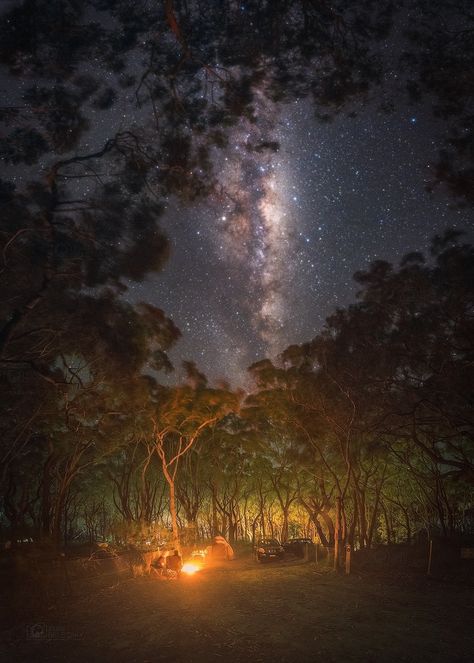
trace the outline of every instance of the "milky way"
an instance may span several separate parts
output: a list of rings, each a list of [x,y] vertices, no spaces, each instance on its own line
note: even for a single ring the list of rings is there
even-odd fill
[[[274,358],[288,345],[313,339],[335,308],[353,302],[357,288],[352,276],[355,271],[367,268],[373,260],[384,259],[397,263],[406,252],[427,249],[433,235],[449,227],[472,229],[472,212],[454,208],[452,199],[441,190],[429,197],[424,187],[430,176],[430,162],[437,160],[437,126],[427,112],[403,107],[389,116],[370,108],[358,118],[340,117],[330,124],[322,124],[314,119],[310,103],[299,101],[283,108],[269,120],[267,112],[256,124],[243,120],[231,133],[228,148],[214,155],[218,182],[215,193],[206,201],[186,207],[171,199],[163,222],[172,244],[172,255],[163,273],[133,287],[130,296],[135,300],[145,299],[167,311],[184,334],[170,356],[178,368],[182,359],[193,359],[211,380],[225,378],[235,385],[247,385],[247,366],[267,356]],[[281,143],[278,151],[254,149],[259,142],[272,140]],[[172,380],[181,377],[178,369]]]
[[[321,331],[326,319],[337,307],[347,306],[356,296],[357,286],[352,277],[355,271],[368,268],[374,260],[387,260],[396,264],[408,251],[427,251],[433,236],[449,227],[470,231],[474,225],[472,210],[456,208],[453,199],[440,186],[430,196],[426,189],[432,178],[432,164],[438,161],[440,148],[447,145],[447,121],[433,115],[432,100],[426,98],[414,106],[406,98],[403,77],[389,69],[383,88],[377,88],[373,104],[369,99],[351,101],[351,118],[342,112],[330,122],[317,121],[311,100],[299,98],[285,105],[272,105],[260,79],[253,93],[253,118],[243,117],[233,126],[220,127],[229,140],[226,148],[214,150],[215,185],[209,198],[189,203],[164,195],[165,214],[157,220],[170,238],[171,256],[163,271],[139,283],[128,281],[124,298],[133,303],[145,301],[166,311],[183,334],[169,355],[177,370],[170,380],[179,380],[182,359],[193,360],[212,382],[223,378],[235,385],[247,385],[247,366],[266,357],[276,358],[288,345],[308,341]],[[149,123],[149,107],[134,108],[135,95],[125,87],[110,112],[91,110],[92,126],[78,152],[87,154],[99,150],[113,133],[127,127],[139,132]],[[142,72],[142,53],[131,57],[131,69]],[[107,67],[103,78],[113,87],[116,83],[116,73]],[[380,100],[394,100],[392,112],[380,108]],[[7,103],[18,104],[18,93],[11,93]],[[11,179],[19,185],[26,175],[20,175]],[[209,100],[215,104],[214,89]],[[200,74],[207,80],[206,68]]]
[[[257,152],[250,147],[267,137],[269,129],[266,123],[263,133],[259,126],[245,126],[233,134],[232,147],[222,158],[218,189],[222,194],[224,212],[219,219],[214,236],[216,252],[224,251],[225,258],[236,279],[245,275],[248,290],[242,301],[252,328],[263,342],[266,353],[273,355],[281,349],[283,340],[282,333],[288,311],[288,297],[287,286],[292,274],[291,254],[295,251],[294,240],[294,229],[286,201],[289,195],[287,174],[278,159],[278,152]]]

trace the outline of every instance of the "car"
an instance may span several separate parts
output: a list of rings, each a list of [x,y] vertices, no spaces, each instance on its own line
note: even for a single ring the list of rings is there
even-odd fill
[[[315,546],[310,538],[294,538],[290,539],[283,544],[283,548],[285,553],[289,553],[299,558],[304,558],[306,549],[308,553],[309,558],[313,558],[315,553]]]
[[[282,559],[284,555],[284,549],[276,539],[269,538],[265,538],[257,541],[255,548],[255,555],[256,559],[260,562],[267,561],[273,559]]]

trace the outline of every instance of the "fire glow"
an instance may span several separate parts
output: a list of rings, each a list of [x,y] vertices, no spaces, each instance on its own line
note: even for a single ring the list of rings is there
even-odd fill
[[[184,564],[183,563],[182,572],[189,575],[192,575],[199,571],[200,569],[199,565],[195,564],[191,562],[188,562]]]

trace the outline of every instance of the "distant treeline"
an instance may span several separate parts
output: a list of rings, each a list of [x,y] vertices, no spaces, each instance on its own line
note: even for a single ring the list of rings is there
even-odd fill
[[[3,538],[51,537],[58,545],[78,540],[159,541],[179,536],[189,542],[222,533],[231,541],[270,536],[284,540],[292,536],[312,536],[326,546],[346,542],[360,549],[381,542],[411,541],[422,533],[449,536],[472,533],[474,500],[473,385],[474,333],[474,248],[457,233],[449,232],[434,239],[430,256],[407,254],[398,268],[379,260],[354,277],[361,287],[355,304],[336,311],[313,341],[286,349],[276,365],[266,358],[250,367],[255,386],[250,394],[212,387],[192,362],[186,363],[187,383],[176,387],[163,387],[136,362],[133,371],[118,351],[113,360],[99,349],[104,337],[84,321],[83,336],[68,338],[69,348],[60,353],[40,343],[42,322],[35,329],[22,324],[9,339],[8,347],[26,351],[37,343],[36,353],[51,357],[41,370],[33,359],[5,362],[0,385],[3,394],[1,523]]]

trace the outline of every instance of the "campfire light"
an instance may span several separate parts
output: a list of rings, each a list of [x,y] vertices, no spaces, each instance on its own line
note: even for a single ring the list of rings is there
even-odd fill
[[[188,563],[183,564],[182,571],[184,573],[189,574],[187,575],[192,575],[198,571],[200,570],[200,566],[191,562],[186,562]]]

